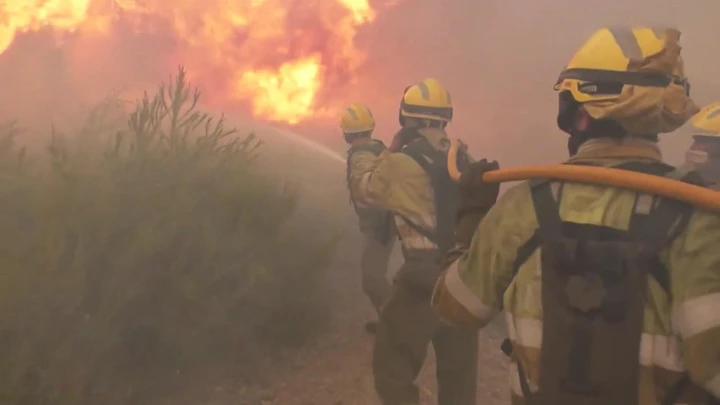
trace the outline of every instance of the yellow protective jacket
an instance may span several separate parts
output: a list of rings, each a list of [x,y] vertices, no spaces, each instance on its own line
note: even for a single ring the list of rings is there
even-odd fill
[[[347,181],[350,192],[350,199],[355,208],[358,218],[361,232],[365,233],[377,231],[378,221],[382,221],[382,216],[385,211],[365,204],[353,194],[362,175],[362,174],[372,169],[378,157],[386,148],[380,140],[368,139],[366,142],[353,146],[348,150],[347,167]]]
[[[393,212],[397,230],[404,251],[420,251],[437,249],[437,245],[432,241],[409,225],[407,221],[431,233],[436,230],[436,215],[433,191],[430,178],[424,169],[409,156],[403,153],[391,153],[387,152],[375,159],[372,165],[364,169],[353,193],[365,204]],[[446,151],[449,146],[449,141],[444,130],[436,128],[425,128],[418,131],[437,149]]]
[[[648,278],[649,289],[639,356],[640,368],[639,405],[657,405],[682,377],[688,375],[695,385],[685,390],[679,404],[703,404],[708,396],[698,386],[720,398],[720,215],[698,209],[692,215],[687,226],[660,255],[660,260],[669,272],[672,301],[654,278]],[[529,185],[523,182],[507,191],[482,221],[467,251],[449,265],[436,284],[432,303],[438,314],[449,323],[485,325],[500,312],[505,312],[508,334],[515,350],[511,373],[513,404],[524,404],[515,358],[525,371],[531,390],[537,388],[543,317],[540,294],[539,251],[534,252],[513,277],[513,268],[519,249],[533,234],[538,226]],[[606,226],[626,230],[636,196],[635,192],[600,186],[565,183],[560,201],[560,216],[565,221]],[[655,146],[635,140],[623,145],[607,140],[594,140],[583,145],[572,161],[611,165],[632,161],[660,161],[660,155]]]

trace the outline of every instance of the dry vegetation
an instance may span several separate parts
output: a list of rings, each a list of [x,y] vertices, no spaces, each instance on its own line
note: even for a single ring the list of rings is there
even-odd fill
[[[299,195],[280,178],[258,169],[253,158],[264,151],[253,136],[239,137],[222,122],[194,109],[199,95],[188,87],[181,69],[178,76],[152,96],[145,96],[117,130],[118,103],[109,101],[97,108],[79,131],[66,136],[53,130],[44,153],[27,153],[18,144],[16,125],[5,125],[0,131],[0,235],[0,404],[144,404],[170,387],[175,375],[192,373],[207,366],[217,368],[250,363],[263,346],[299,344],[321,330],[328,315],[321,293],[335,247],[332,231],[310,238],[297,231],[298,221],[291,221]]]

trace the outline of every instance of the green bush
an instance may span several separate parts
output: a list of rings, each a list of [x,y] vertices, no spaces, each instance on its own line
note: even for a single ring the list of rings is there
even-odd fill
[[[253,159],[263,150],[254,136],[239,137],[219,121],[195,109],[199,94],[187,86],[182,68],[170,85],[162,85],[154,98],[145,94],[120,130],[115,132],[121,107],[115,99],[102,104],[72,137],[53,131],[45,154],[35,156],[17,145],[18,128],[10,123],[0,129],[0,235],[0,404],[118,404],[141,403],[165,385],[169,376],[189,372],[209,364],[216,366],[250,361],[258,345],[297,344],[321,330],[327,314],[322,292],[335,247],[332,233],[307,238],[290,219],[297,210],[298,193],[276,175],[259,170]]]

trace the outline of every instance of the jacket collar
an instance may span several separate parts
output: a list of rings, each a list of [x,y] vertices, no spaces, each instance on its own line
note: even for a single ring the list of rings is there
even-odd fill
[[[592,139],[587,141],[581,145],[576,155],[572,156],[567,163],[598,163],[610,165],[623,162],[630,161],[662,162],[662,155],[657,143],[649,140],[628,137],[620,140],[605,138]]]

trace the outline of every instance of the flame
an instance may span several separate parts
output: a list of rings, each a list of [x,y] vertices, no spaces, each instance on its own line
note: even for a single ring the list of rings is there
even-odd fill
[[[170,35],[173,39],[172,57],[183,60],[193,80],[202,84],[211,84],[210,99],[220,102],[246,101],[256,117],[293,124],[330,113],[332,107],[322,106],[318,96],[329,86],[336,86],[351,81],[367,55],[357,47],[355,39],[358,29],[374,21],[378,12],[365,0],[67,0],[0,0],[0,56],[7,51],[20,36],[35,32],[50,32],[58,39],[89,38],[109,40],[129,29],[133,35]]]

